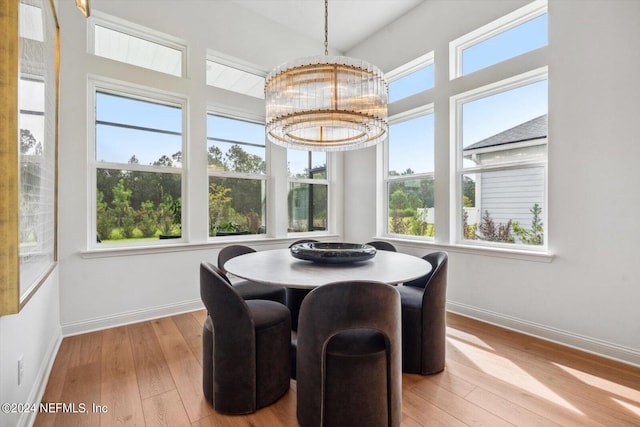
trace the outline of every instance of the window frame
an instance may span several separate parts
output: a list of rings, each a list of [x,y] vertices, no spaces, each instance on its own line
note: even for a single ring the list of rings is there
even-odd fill
[[[389,183],[396,181],[403,181],[409,179],[421,179],[430,178],[435,181],[435,161],[433,171],[407,175],[389,176],[389,161],[390,157],[389,152],[390,145],[388,137],[384,142],[383,149],[384,166],[383,171],[383,195],[382,208],[384,220],[382,230],[384,237],[403,239],[409,239],[430,242],[435,242],[435,237],[409,235],[394,233],[390,233],[388,224],[389,212]],[[435,106],[433,102],[425,105],[402,112],[389,117],[390,134],[392,125],[408,121],[416,118],[426,116],[430,114],[434,114],[434,128],[435,126]],[[434,153],[435,151],[435,129],[434,131]]]
[[[451,172],[450,186],[452,193],[450,216],[451,229],[449,241],[455,245],[485,247],[514,250],[528,252],[546,252],[548,248],[548,227],[544,227],[544,244],[539,246],[516,243],[504,243],[465,239],[463,235],[463,225],[462,180],[464,175],[478,173],[542,167],[544,176],[544,205],[542,209],[542,216],[548,224],[548,153],[545,159],[503,162],[497,165],[477,166],[463,166],[463,119],[462,112],[463,104],[542,81],[548,81],[548,66],[546,66],[505,79],[487,84],[450,97],[450,122]]]
[[[88,84],[87,100],[88,110],[88,144],[87,151],[89,170],[89,193],[88,200],[89,224],[87,236],[87,249],[92,250],[104,249],[104,245],[100,247],[95,238],[97,234],[97,169],[122,170],[155,173],[168,173],[181,174],[181,221],[182,234],[180,238],[172,239],[174,243],[181,243],[187,241],[189,223],[188,222],[188,197],[187,186],[188,166],[188,138],[189,132],[187,114],[190,105],[186,96],[144,87],[138,85],[90,76]],[[175,167],[109,162],[101,162],[96,159],[96,101],[98,92],[174,107],[181,108],[181,141],[182,158],[181,167]],[[138,242],[116,243],[110,243],[107,247],[123,249],[147,246],[165,245],[166,243],[159,239],[158,241],[144,240]]]
[[[463,73],[463,54],[464,50],[527,22],[548,13],[548,4],[547,0],[534,0],[534,1],[518,9],[456,39],[449,43],[449,77],[452,80],[465,76]],[[484,67],[473,72],[476,72],[484,69],[488,67]]]

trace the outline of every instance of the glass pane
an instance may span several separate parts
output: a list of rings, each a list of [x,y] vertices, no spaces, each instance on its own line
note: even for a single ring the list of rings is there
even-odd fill
[[[477,44],[463,50],[462,58],[463,70],[464,75],[514,57],[546,45],[548,44],[547,29],[547,13],[496,35]]]
[[[395,180],[388,183],[388,233],[397,234],[430,237],[434,237],[435,233],[434,220],[434,190],[435,186],[434,179],[432,177],[420,179]]]
[[[258,179],[249,179],[209,177],[209,236],[221,236],[251,234],[266,234],[266,181]]]
[[[545,220],[543,213],[545,196],[545,174],[543,166],[533,168],[522,168],[463,175],[463,238],[469,240],[479,240],[495,242],[534,245],[543,245]]]
[[[206,79],[207,85],[213,86],[250,96],[257,98],[264,99],[264,94],[265,78],[251,73],[208,60],[206,63]]]
[[[157,71],[180,77],[182,76],[182,51],[172,48],[115,30],[97,25],[94,28],[94,53],[99,56]]]
[[[434,121],[433,114],[429,114],[391,125],[389,133],[389,176],[393,176],[420,173],[428,173],[434,171]]]
[[[144,172],[104,169],[98,168],[97,173],[97,240],[102,243],[111,242],[154,240],[168,236],[179,236],[181,232],[181,174]]]
[[[469,167],[546,158],[547,128],[547,81],[543,80],[463,104],[462,116],[463,166]]]
[[[19,6],[19,37],[25,39],[29,39],[41,42],[44,42],[44,27],[42,9],[36,6],[20,3]]]
[[[326,179],[327,177],[327,169],[326,152],[306,151],[301,150],[287,149],[287,157],[288,177],[293,178]]]
[[[288,232],[295,232],[327,230],[327,185],[315,184],[289,183],[288,203],[289,219]]]
[[[390,83],[389,84],[389,103],[390,103],[417,93],[434,87],[434,65],[431,64]]]
[[[96,97],[96,160],[108,162],[180,167],[182,162],[182,110],[176,107],[97,92]]]
[[[208,163],[210,170],[227,171],[262,174],[266,173],[266,157],[264,125],[208,114],[207,119],[207,135]]]

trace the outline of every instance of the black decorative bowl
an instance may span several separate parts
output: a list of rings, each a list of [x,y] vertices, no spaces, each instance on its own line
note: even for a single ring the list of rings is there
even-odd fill
[[[365,261],[374,257],[376,253],[376,249],[371,245],[348,243],[315,242],[309,243],[300,243],[292,246],[290,249],[292,256],[299,259],[326,264],[339,264],[360,262]]]

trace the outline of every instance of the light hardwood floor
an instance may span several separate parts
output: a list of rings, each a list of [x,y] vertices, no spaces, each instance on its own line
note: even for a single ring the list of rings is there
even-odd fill
[[[640,369],[614,362],[449,313],[448,318],[447,358],[445,371],[433,376],[403,375],[403,427],[426,426],[608,426],[640,426]],[[276,403],[248,416],[219,415],[204,400],[201,388],[201,326],[206,314],[203,310],[122,327],[65,338],[61,344],[42,402],[86,405],[87,414],[58,412],[38,414],[35,426],[168,426],[172,427],[239,426],[296,426],[296,384],[292,382],[291,389]],[[106,408],[106,413],[93,412],[93,404]]]

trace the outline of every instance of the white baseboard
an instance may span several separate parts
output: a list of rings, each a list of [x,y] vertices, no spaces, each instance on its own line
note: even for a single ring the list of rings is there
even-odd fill
[[[200,299],[172,304],[116,314],[114,315],[100,317],[62,324],[62,333],[64,337],[76,335],[140,322],[203,309],[204,307]]]
[[[52,338],[49,345],[37,374],[28,398],[26,402],[40,403],[44,394],[53,365],[60,346],[62,342],[62,334],[60,328],[58,331]],[[35,422],[38,411],[28,411],[22,413],[18,422],[18,426],[23,427],[32,426]]]
[[[640,367],[640,351],[562,330],[538,324],[498,313],[467,305],[459,303],[448,301],[447,306],[448,311],[501,327],[573,348],[635,366]]]

